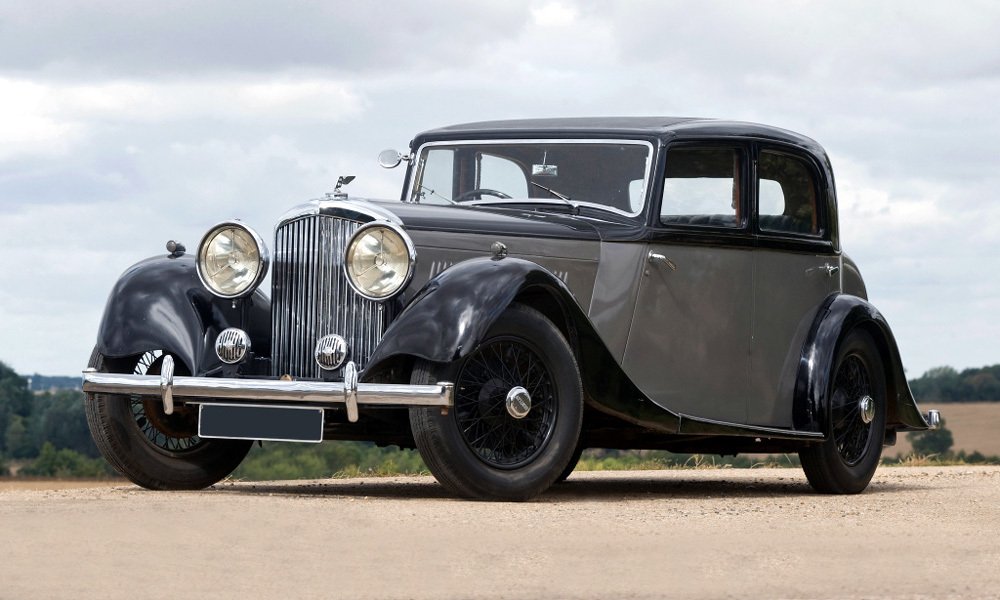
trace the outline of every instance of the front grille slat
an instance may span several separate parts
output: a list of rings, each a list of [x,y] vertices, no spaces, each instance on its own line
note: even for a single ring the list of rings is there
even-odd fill
[[[322,371],[312,358],[317,339],[329,334],[340,334],[348,343],[350,359],[362,370],[381,338],[390,316],[386,307],[357,295],[348,284],[342,268],[343,255],[350,236],[361,226],[360,222],[319,215],[299,218],[284,224],[276,230],[272,304],[273,338],[272,374],[276,376],[289,375],[296,378],[320,378]]]

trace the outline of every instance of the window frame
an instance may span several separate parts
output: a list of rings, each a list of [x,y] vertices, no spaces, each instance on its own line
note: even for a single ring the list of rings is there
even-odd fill
[[[809,244],[822,243],[824,249],[831,244],[832,229],[830,225],[830,218],[828,192],[829,186],[824,175],[824,171],[816,161],[812,154],[797,148],[774,142],[758,142],[753,145],[752,176],[752,209],[751,216],[753,233],[765,245],[772,241],[779,244],[786,242]],[[765,230],[760,227],[760,183],[759,162],[762,152],[786,156],[804,165],[812,176],[816,203],[815,209],[816,213],[817,232],[802,232]]]
[[[683,232],[713,236],[720,233],[734,237],[750,233],[751,215],[751,206],[749,188],[751,173],[750,163],[753,155],[751,146],[739,140],[720,138],[722,139],[698,139],[673,142],[663,148],[657,171],[656,193],[655,201],[651,207],[650,222],[655,230]],[[671,152],[681,149],[702,149],[723,149],[736,150],[741,152],[739,180],[740,190],[739,209],[740,221],[736,227],[719,226],[707,224],[675,223],[662,222],[664,195],[667,177],[666,171]]]

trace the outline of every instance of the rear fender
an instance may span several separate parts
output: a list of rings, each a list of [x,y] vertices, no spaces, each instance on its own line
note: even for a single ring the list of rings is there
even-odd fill
[[[247,331],[251,338],[252,350],[257,356],[270,356],[270,301],[259,289],[246,298],[236,300],[222,299],[210,293],[199,280],[194,258],[188,255],[169,255],[149,258],[134,265],[125,271],[111,291],[98,332],[97,351],[105,357],[114,358],[137,355],[152,350],[165,350],[184,363],[193,375],[203,375],[223,366],[214,352],[214,342],[219,332],[228,327],[239,327]]]
[[[928,430],[928,424],[920,412],[906,379],[896,341],[886,320],[874,306],[862,298],[847,294],[832,294],[825,301],[817,315],[801,356],[795,391],[793,421],[796,430],[825,432],[833,363],[842,341],[849,332],[856,328],[864,328],[875,340],[884,363],[888,402],[886,427],[889,431]]]

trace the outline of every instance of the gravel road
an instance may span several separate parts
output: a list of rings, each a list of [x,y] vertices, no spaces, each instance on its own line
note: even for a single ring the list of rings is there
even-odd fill
[[[0,491],[0,598],[415,598],[1000,598],[1000,468],[996,467],[880,468],[868,492],[854,497],[813,495],[798,469],[708,470],[579,473],[531,503],[482,503],[449,499],[430,477],[221,484],[203,492],[149,492],[130,486],[77,489]]]

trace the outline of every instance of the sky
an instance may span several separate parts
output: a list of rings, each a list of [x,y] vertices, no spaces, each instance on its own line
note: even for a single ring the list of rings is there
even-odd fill
[[[295,1],[4,0],[0,5],[0,360],[23,374],[76,375],[87,363],[107,296],[119,274],[135,261],[164,252],[167,239],[182,240],[192,251],[208,226],[235,216],[267,234],[285,209],[331,190],[339,175],[356,174],[350,193],[368,197],[398,199],[404,170],[380,170],[375,157],[384,148],[404,150],[416,132],[448,124],[502,118],[610,115],[698,116],[754,121],[792,129],[818,140],[829,152],[837,179],[843,248],[860,266],[872,301],[890,321],[910,378],[942,364],[962,369],[1000,363],[1000,150],[1000,2],[746,2],[443,0],[369,2]]]

